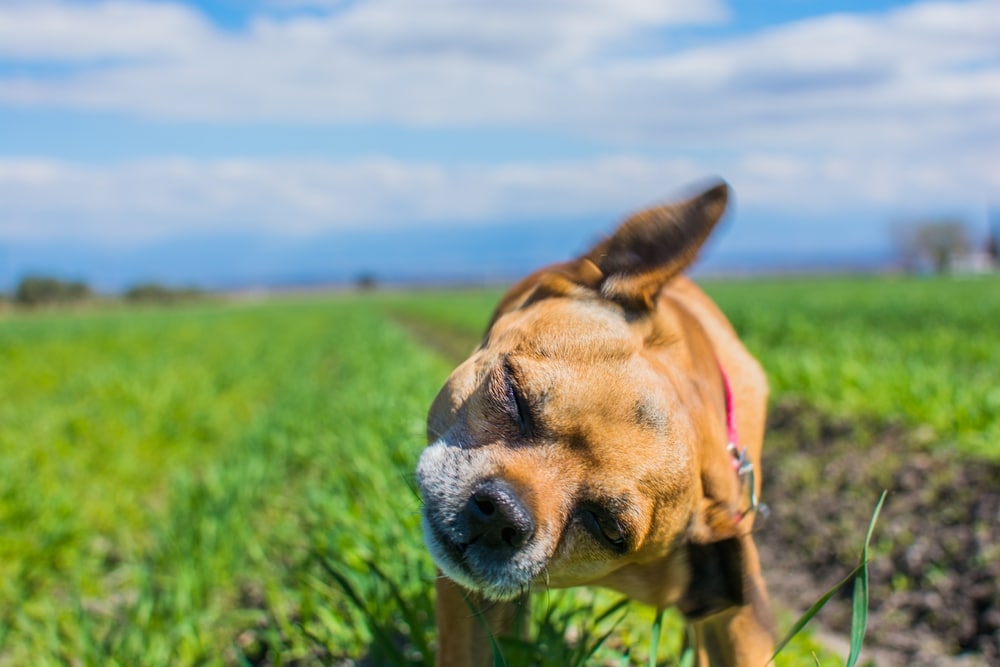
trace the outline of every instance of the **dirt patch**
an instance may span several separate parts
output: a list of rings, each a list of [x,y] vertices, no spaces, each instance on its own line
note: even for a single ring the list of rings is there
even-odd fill
[[[758,540],[773,596],[784,603],[803,610],[849,571],[857,559],[870,515],[882,489],[890,490],[874,537],[870,570],[870,615],[866,645],[874,649],[879,664],[940,665],[948,663],[1000,665],[1000,465],[962,460],[942,445],[928,445],[923,434],[896,426],[879,426],[834,419],[796,402],[784,402],[772,410],[764,461],[764,499],[771,507],[771,516],[758,527]],[[850,624],[850,588],[846,586],[842,596],[834,599],[819,618],[830,631],[847,638]]]
[[[388,317],[402,328],[417,342],[422,346],[434,352],[450,362],[457,364],[469,356],[480,341],[480,336],[471,333],[467,330],[430,322],[415,315],[399,310],[387,310]]]

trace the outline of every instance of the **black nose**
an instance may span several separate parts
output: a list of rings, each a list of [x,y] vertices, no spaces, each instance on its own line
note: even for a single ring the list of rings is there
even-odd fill
[[[469,542],[493,549],[518,549],[528,542],[535,530],[535,524],[529,512],[508,484],[499,480],[490,480],[477,487],[471,496],[466,507],[466,515],[469,527]]]

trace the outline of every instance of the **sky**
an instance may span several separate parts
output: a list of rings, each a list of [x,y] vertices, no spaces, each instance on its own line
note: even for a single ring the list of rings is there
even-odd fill
[[[366,273],[393,280],[504,279],[582,251],[632,211],[676,197],[709,177],[728,180],[735,196],[727,222],[707,251],[703,265],[720,270],[766,265],[807,267],[882,261],[891,256],[891,225],[943,216],[964,219],[978,241],[1000,203],[1000,1],[927,2],[794,0],[422,0],[0,0],[0,290],[33,272],[85,280],[100,289],[116,290],[144,281],[226,287],[341,281]]]

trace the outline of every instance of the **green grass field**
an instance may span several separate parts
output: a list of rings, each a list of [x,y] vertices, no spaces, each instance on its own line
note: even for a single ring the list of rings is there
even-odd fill
[[[433,654],[432,565],[421,544],[418,501],[410,477],[423,442],[424,413],[452,364],[413,333],[417,321],[461,344],[480,332],[498,293],[484,292],[348,295],[294,301],[200,304],[172,308],[7,315],[0,325],[0,665],[299,665],[368,660],[367,664],[425,664]],[[963,456],[997,458],[1000,350],[991,324],[1000,321],[1000,280],[862,280],[717,282],[708,287],[770,372],[775,399],[792,396],[841,417],[900,421],[928,431],[927,441],[952,447]],[[614,612],[597,628],[589,620],[616,603],[614,595],[552,592],[535,601],[536,635],[532,644],[508,647],[512,663],[567,664],[626,614],[597,655],[613,664],[645,664],[653,612],[632,606]],[[795,664],[814,647],[807,638],[792,648],[785,664]],[[659,653],[665,662],[678,651],[680,636],[673,631]]]
[[[316,582],[326,558],[350,572],[370,562],[389,564],[409,593],[424,595],[433,570],[419,549],[418,503],[405,482],[422,442],[422,414],[445,367],[388,325],[371,305],[342,299],[335,302],[196,307],[175,310],[19,318],[2,323],[3,403],[0,425],[0,664],[238,664],[240,641],[246,653],[269,651],[275,663],[327,651],[342,655],[363,655],[371,638],[358,629],[342,599]]]

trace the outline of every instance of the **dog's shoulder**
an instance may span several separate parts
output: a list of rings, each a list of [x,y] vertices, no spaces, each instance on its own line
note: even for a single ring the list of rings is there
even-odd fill
[[[710,297],[692,280],[684,276],[679,276],[666,286],[661,294],[661,299],[668,299],[681,306],[698,321],[707,336],[720,364],[734,383],[734,392],[747,392],[766,397],[768,390],[768,382],[762,366],[746,347],[726,316]]]

